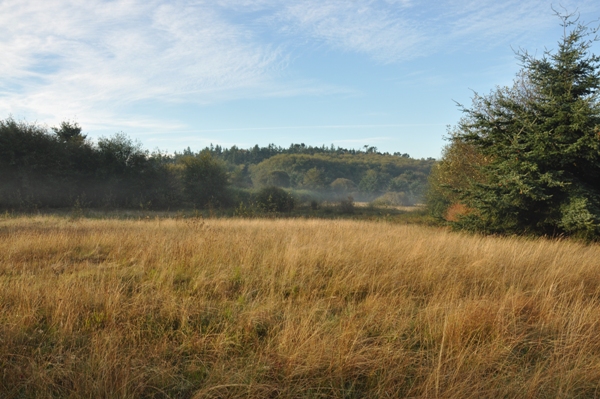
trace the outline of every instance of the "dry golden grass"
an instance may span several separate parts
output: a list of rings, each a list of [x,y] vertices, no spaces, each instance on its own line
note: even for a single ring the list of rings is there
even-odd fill
[[[438,397],[443,398],[550,397],[600,397],[600,247],[572,242],[467,236],[426,227],[349,221],[287,220],[74,220],[46,217],[0,219],[0,397],[6,398],[271,397]]]

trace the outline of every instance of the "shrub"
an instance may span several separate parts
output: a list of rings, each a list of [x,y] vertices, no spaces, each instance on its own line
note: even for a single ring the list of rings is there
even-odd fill
[[[319,208],[319,204],[316,200],[312,200],[310,204],[311,209],[314,211],[318,210]]]
[[[330,185],[331,188],[335,193],[340,194],[344,194],[356,190],[356,186],[354,182],[352,180],[345,178],[336,178]]]
[[[354,198],[352,196],[348,196],[347,199],[344,199],[340,201],[340,205],[339,205],[341,213],[348,214],[353,214],[355,210]]]
[[[270,186],[260,189],[256,196],[256,203],[258,207],[267,212],[291,212],[295,206],[295,201],[292,195],[281,188],[274,186]]]
[[[372,201],[373,206],[407,206],[411,204],[407,195],[403,192],[388,192]]]

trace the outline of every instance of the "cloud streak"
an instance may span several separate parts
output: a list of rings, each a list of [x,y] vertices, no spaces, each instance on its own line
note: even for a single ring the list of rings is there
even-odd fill
[[[93,119],[110,117],[121,108],[143,100],[159,100],[163,102],[210,102],[216,93],[261,87],[285,65],[285,58],[277,48],[253,41],[251,32],[240,26],[234,26],[223,19],[212,9],[202,4],[143,2],[134,0],[109,2],[101,1],[72,2],[68,1],[51,1],[23,6],[23,2],[7,0],[0,4],[0,37],[9,38],[0,44],[1,60],[0,111],[32,110],[43,116],[55,116],[67,112],[73,115],[92,115]]]
[[[350,2],[342,0],[309,0],[284,6],[275,13],[276,26],[293,37],[305,37],[307,42],[320,42],[330,47],[349,52],[364,54],[381,63],[395,63],[430,55],[439,52],[451,52],[459,49],[504,46],[516,38],[555,26],[556,22],[549,4],[546,0],[532,0],[528,1],[510,0],[499,2],[495,0],[452,0],[437,2],[433,5],[426,2],[415,2],[407,0],[357,0]],[[567,9],[585,11],[598,10],[598,6],[590,0],[568,1],[562,3]]]
[[[514,39],[556,24],[546,0],[517,1],[473,0],[469,1],[449,0],[433,4],[408,0],[307,0],[300,2],[281,0],[86,0],[51,0],[39,1],[3,0],[0,5],[0,113],[57,121],[62,118],[76,117],[81,124],[93,125],[121,123],[125,126],[140,125],[128,120],[132,107],[145,101],[168,105],[183,103],[205,104],[239,98],[313,96],[354,92],[352,87],[340,87],[310,76],[290,77],[286,72],[294,68],[293,59],[305,48],[356,54],[370,58],[374,63],[393,64],[441,52],[451,52],[466,48],[491,48],[509,43]],[[587,11],[600,9],[590,0],[566,0],[566,8]],[[165,122],[160,115],[146,115],[143,126],[181,126],[178,122]]]
[[[281,22],[281,31],[295,35],[303,36],[310,40],[315,40],[337,49],[365,54],[382,63],[401,61],[409,55],[413,56],[423,54],[422,50],[427,38],[426,32],[422,32],[415,21],[409,17],[410,3],[406,2],[389,2],[357,1],[352,2],[342,1],[322,1],[313,0],[300,3],[292,3],[276,14],[277,20]]]

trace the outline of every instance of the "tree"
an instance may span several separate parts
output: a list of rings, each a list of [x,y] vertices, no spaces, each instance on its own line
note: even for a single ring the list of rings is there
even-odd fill
[[[289,174],[285,171],[281,170],[263,170],[261,174],[257,174],[256,181],[257,185],[267,187],[271,186],[284,187],[289,187],[291,182]]]
[[[316,167],[313,167],[304,173],[303,186],[312,189],[321,189],[325,186],[326,182],[325,176],[323,170]]]
[[[381,178],[379,174],[376,170],[370,169],[366,171],[366,172],[362,178],[359,183],[359,188],[362,192],[369,193],[376,193],[380,191],[382,183]]]
[[[140,142],[133,141],[123,133],[117,133],[109,138],[103,137],[98,140],[98,147],[101,160],[101,166],[99,173],[109,177],[122,177],[128,173],[134,171],[145,162],[148,154],[144,151]]]
[[[356,185],[352,180],[345,178],[336,178],[330,185],[331,189],[338,195],[344,195],[355,190],[356,190]]]
[[[11,118],[0,120],[0,206],[40,205],[48,199],[53,200],[64,192],[59,181],[63,165],[62,158],[63,152],[61,147],[54,136],[50,135],[44,127],[34,123],[18,122]]]
[[[444,147],[442,159],[432,168],[428,178],[429,185],[426,196],[427,204],[432,215],[436,218],[455,221],[456,210],[462,213],[467,210],[461,202],[461,192],[476,183],[482,183],[486,180],[481,169],[488,161],[474,145],[459,139],[456,132],[451,132],[450,144]],[[399,182],[395,182],[397,178],[392,181],[397,187],[402,188]],[[409,187],[408,182],[402,186]],[[395,191],[407,191],[399,189]]]
[[[60,141],[64,142],[80,144],[84,143],[87,136],[82,134],[82,129],[76,122],[62,121],[59,127],[53,127],[52,129]]]
[[[277,170],[269,172],[267,182],[269,186],[288,187],[290,186],[290,177],[288,173],[284,171]]]
[[[223,165],[217,160],[213,159],[209,152],[204,151],[196,156],[188,156],[183,158],[182,162],[184,166],[182,180],[184,193],[188,200],[198,206],[203,207],[210,205],[218,205],[228,203],[227,188],[229,183],[227,173]]]
[[[453,184],[467,212],[454,223],[458,227],[487,232],[513,233],[562,234],[591,238],[600,235],[600,105],[598,94],[600,86],[600,57],[589,53],[597,31],[579,23],[570,15],[560,15],[564,32],[556,52],[546,51],[542,58],[538,59],[526,52],[517,53],[523,67],[513,87],[498,89],[486,96],[475,95],[472,107],[464,110],[465,116],[461,121],[453,138],[453,145],[470,145],[486,162],[477,168],[480,179],[468,178],[466,185]]]

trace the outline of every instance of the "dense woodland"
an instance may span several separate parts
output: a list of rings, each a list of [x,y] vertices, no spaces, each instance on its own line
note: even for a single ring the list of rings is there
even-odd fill
[[[280,193],[284,190],[296,203],[315,201],[338,201],[349,196],[362,200],[404,205],[421,201],[426,190],[428,176],[434,160],[416,160],[402,153],[391,154],[378,152],[376,148],[367,146],[361,151],[330,147],[314,147],[296,143],[285,149],[274,145],[245,149],[211,146],[195,153],[189,148],[180,153],[169,154],[157,151],[151,153],[122,133],[93,142],[87,138],[78,124],[71,122],[62,122],[60,126],[52,128],[9,118],[0,122],[0,207],[7,209],[83,206],[87,207],[165,209],[180,207],[232,207],[240,204],[251,205],[260,195],[260,191],[269,189],[271,193]]]

